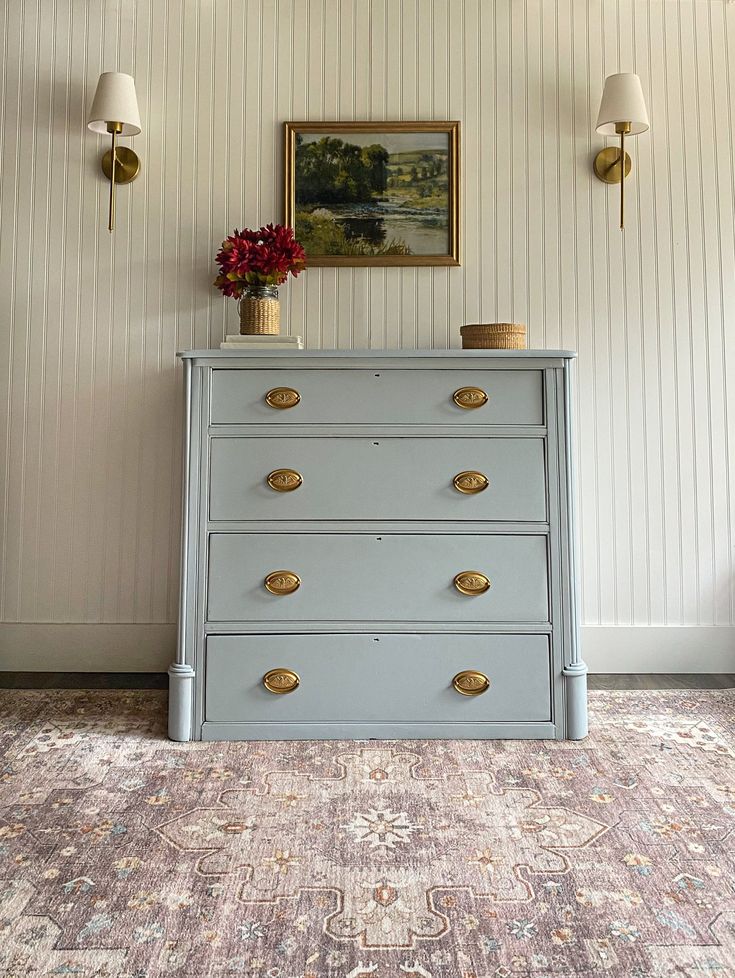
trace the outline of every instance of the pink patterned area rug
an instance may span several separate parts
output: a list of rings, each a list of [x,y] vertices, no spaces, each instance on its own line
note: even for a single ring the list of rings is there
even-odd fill
[[[153,692],[1,691],[0,732],[4,757],[0,835],[0,974],[17,978],[45,976],[316,978],[546,978],[735,975],[735,786],[735,692],[729,691],[599,692],[591,694],[591,735],[583,742],[326,742],[174,744],[165,740],[165,694]]]

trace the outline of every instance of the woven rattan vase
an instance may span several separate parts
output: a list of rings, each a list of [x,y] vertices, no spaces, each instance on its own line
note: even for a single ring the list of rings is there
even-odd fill
[[[462,345],[464,349],[526,349],[526,328],[525,324],[507,323],[494,323],[492,324],[474,324],[461,327]]]
[[[278,335],[280,330],[280,306],[277,286],[251,286],[245,292],[239,303],[240,321],[240,335],[255,335],[259,334]]]

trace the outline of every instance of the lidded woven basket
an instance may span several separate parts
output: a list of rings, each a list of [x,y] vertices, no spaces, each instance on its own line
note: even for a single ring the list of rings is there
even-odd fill
[[[465,325],[460,328],[463,349],[526,349],[526,328],[525,324],[509,323],[492,323],[490,324],[475,324]]]

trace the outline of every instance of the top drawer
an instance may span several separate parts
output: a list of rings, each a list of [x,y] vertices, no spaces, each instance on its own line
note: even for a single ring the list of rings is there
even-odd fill
[[[544,424],[543,401],[543,379],[541,370],[430,370],[426,369],[348,370],[291,369],[272,370],[215,368],[212,372],[211,423],[216,424],[425,424],[540,425]],[[266,401],[267,394],[280,388],[288,393],[269,397],[274,406]]]

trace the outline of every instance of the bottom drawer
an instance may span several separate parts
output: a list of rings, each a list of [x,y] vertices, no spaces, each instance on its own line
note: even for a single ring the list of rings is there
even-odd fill
[[[551,719],[551,667],[550,644],[548,635],[429,634],[419,635],[401,634],[361,635],[310,634],[306,635],[244,635],[211,636],[207,639],[204,720],[211,722],[288,722],[363,721],[488,722],[547,721]],[[490,683],[483,692],[465,695],[455,690],[452,679],[462,672],[482,673]],[[298,676],[298,685],[291,692],[271,692],[263,681],[271,670],[282,670],[286,675],[269,680],[275,690],[295,681],[288,673]],[[481,676],[457,680],[469,690],[483,685]]]

